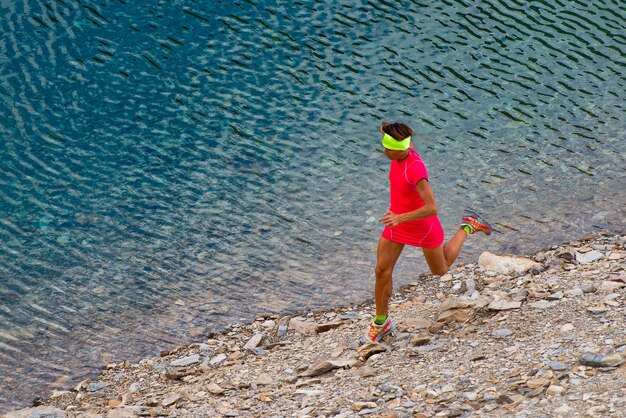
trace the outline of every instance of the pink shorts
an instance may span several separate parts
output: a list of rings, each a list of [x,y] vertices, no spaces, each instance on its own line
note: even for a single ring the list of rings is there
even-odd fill
[[[382,237],[388,240],[399,243],[418,247],[429,248],[435,248],[443,244],[444,238],[444,231],[437,216],[432,216],[420,220],[402,223],[392,227],[386,226],[382,233]]]

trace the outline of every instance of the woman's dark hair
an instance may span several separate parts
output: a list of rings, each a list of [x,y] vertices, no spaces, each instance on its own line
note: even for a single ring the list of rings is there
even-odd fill
[[[413,135],[413,130],[407,125],[403,123],[393,123],[383,122],[382,127],[382,131],[399,141],[403,140],[408,137]]]

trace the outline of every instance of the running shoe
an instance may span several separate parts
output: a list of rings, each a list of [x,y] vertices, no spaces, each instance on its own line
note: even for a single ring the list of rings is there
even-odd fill
[[[392,334],[395,330],[395,325],[388,317],[383,325],[378,325],[372,322],[367,337],[363,337],[360,341],[364,343],[370,341],[375,342],[379,342],[386,336]]]
[[[465,226],[469,226],[472,232],[470,233],[473,234],[479,232],[483,232],[487,235],[490,235],[492,231],[492,228],[489,223],[477,214],[471,211],[466,210],[464,215],[461,220],[461,229]]]

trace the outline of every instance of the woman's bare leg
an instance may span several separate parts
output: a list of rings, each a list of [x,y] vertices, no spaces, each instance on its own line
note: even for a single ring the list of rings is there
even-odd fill
[[[376,315],[386,315],[388,312],[388,303],[392,293],[392,273],[395,265],[404,247],[404,244],[400,244],[381,237],[378,244],[377,255],[377,262],[375,270],[376,279],[375,290]]]
[[[465,241],[468,236],[466,232],[462,229],[458,229],[454,237],[444,244],[443,249],[444,256],[447,264],[448,268],[452,265],[457,258]]]
[[[452,239],[451,239],[443,245],[432,249],[423,248],[424,255],[428,265],[432,273],[438,275],[443,275],[447,272],[458,256],[468,234],[460,228]]]

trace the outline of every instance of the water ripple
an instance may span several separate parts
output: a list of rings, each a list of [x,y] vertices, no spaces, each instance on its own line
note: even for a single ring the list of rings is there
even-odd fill
[[[380,229],[375,220],[386,207],[386,162],[379,149],[376,130],[381,120],[403,120],[416,127],[416,146],[428,165],[446,231],[453,231],[463,208],[468,204],[492,218],[501,233],[464,250],[465,261],[474,260],[480,251],[527,251],[599,230],[623,231],[624,179],[624,8],[614,1],[583,2],[490,0],[484,2],[404,0],[401,7],[391,2],[241,1],[204,4],[176,0],[169,2],[100,2],[0,3],[0,206],[0,410],[22,405],[48,387],[66,387],[109,362],[149,354],[158,348],[187,342],[217,329],[216,324],[249,319],[261,312],[283,312],[334,305],[370,297],[375,245]],[[412,258],[395,273],[398,284],[410,281],[426,266]]]

